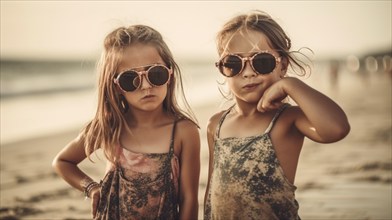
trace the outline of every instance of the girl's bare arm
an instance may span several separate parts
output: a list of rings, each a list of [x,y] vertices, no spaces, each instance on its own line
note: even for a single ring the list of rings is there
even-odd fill
[[[198,219],[198,205],[199,207],[198,198],[199,179],[200,171],[200,137],[198,129],[195,124],[189,121],[181,121],[178,125],[177,131],[180,137],[181,143],[180,168],[180,181],[179,185],[180,193],[180,199],[179,203],[180,207],[180,219],[187,220]]]
[[[265,91],[262,99],[258,105],[263,109],[268,109],[268,106],[275,106],[274,103],[279,102],[288,95],[290,97],[297,103],[299,107],[295,112],[296,118],[294,122],[297,129],[309,138],[315,141],[323,143],[331,143],[342,139],[349,133],[350,127],[347,117],[343,110],[332,100],[323,94],[312,88],[297,78],[286,77],[274,84]]]
[[[87,157],[84,148],[83,142],[81,138],[77,137],[63,148],[56,156],[53,161],[52,165],[56,172],[67,182],[73,187],[83,191],[82,186],[84,182],[89,183],[87,182],[92,180],[83,172],[79,169],[77,165]]]
[[[84,142],[79,136],[72,141],[61,151],[57,155],[53,161],[52,165],[58,174],[67,182],[72,186],[82,191],[93,181],[90,177],[80,170],[77,165],[87,157],[84,149]],[[95,216],[100,195],[99,187],[95,184],[93,189],[89,190],[88,195],[92,198],[91,203],[91,211],[94,218]]]

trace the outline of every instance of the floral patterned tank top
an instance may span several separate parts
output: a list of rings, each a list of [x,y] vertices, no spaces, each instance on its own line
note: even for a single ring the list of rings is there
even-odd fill
[[[205,220],[214,219],[228,220],[232,219],[245,220],[249,219],[262,220],[273,220],[278,219],[283,220],[291,220],[300,219],[298,215],[298,204],[295,198],[295,193],[296,187],[287,180],[280,165],[270,138],[270,132],[274,125],[280,114],[289,104],[285,104],[276,113],[265,132],[261,135],[246,137],[231,137],[220,139],[219,134],[221,126],[226,116],[232,108],[228,109],[222,116],[219,122],[215,136],[213,169],[208,193],[206,203],[204,216]]]
[[[178,199],[178,188],[179,166],[178,159],[174,153],[174,137],[176,121],[173,126],[172,134],[169,151],[168,153],[136,153],[119,146],[117,148],[117,160],[116,164],[111,166],[101,183],[101,198],[99,202],[97,214],[95,219],[116,220],[150,219],[169,220],[179,218]]]

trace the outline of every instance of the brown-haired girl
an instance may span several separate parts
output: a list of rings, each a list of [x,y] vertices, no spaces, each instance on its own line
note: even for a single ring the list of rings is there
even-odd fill
[[[296,78],[286,76],[289,66],[300,75],[306,74],[308,65],[294,55],[303,53],[291,51],[291,41],[279,24],[266,13],[259,11],[254,11],[249,14],[240,15],[233,18],[224,25],[217,37],[217,45],[220,59],[216,64],[221,74],[225,76],[229,88],[235,102],[233,106],[212,116],[208,124],[207,133],[210,157],[208,182],[205,203],[205,219],[286,219],[291,220],[298,219],[298,204],[295,198],[295,188],[294,181],[299,156],[305,137],[320,143],[332,143],[340,140],[348,134],[350,127],[345,113],[335,102]],[[288,96],[297,104],[292,106],[286,100]]]
[[[98,105],[96,114],[76,139],[70,142],[56,157],[53,162],[54,168],[69,184],[85,193],[91,199],[93,219],[197,219],[198,209],[198,190],[200,163],[200,141],[197,124],[184,96],[180,70],[160,33],[150,27],[141,24],[128,27],[120,27],[108,34],[104,42],[104,50],[99,64]],[[94,181],[76,165],[98,149],[102,149],[107,160],[109,169],[100,183]],[[180,109],[178,101],[185,103],[185,110]],[[183,99],[177,100],[177,95]]]

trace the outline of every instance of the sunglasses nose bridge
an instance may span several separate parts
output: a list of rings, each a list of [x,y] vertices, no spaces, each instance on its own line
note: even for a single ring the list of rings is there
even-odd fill
[[[248,77],[257,75],[257,74],[254,69],[252,63],[253,57],[243,57],[241,58],[242,62],[242,72],[241,70],[243,77]],[[249,65],[246,64],[248,63]],[[249,68],[251,69],[248,69]]]
[[[252,57],[243,57],[241,58],[244,62],[252,60]]]
[[[251,57],[242,57],[241,59],[244,66],[245,68],[246,63],[249,61],[250,64],[253,58]]]
[[[254,69],[253,66],[253,62],[252,64],[253,60],[253,57],[242,57],[241,59],[242,61],[243,69],[245,69],[247,64],[248,63],[252,69]]]
[[[151,88],[152,86],[152,85],[148,79],[148,70],[144,71],[137,72],[139,73],[140,86],[139,87],[140,89],[144,89]]]

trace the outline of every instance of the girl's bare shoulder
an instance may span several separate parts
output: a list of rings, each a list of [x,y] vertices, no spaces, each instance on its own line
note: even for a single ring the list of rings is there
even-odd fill
[[[294,121],[300,117],[304,115],[304,114],[300,107],[296,105],[289,105],[283,112],[281,115],[281,118],[285,118],[286,120],[290,120]]]
[[[191,121],[191,120],[186,119],[182,119],[178,121],[176,127],[176,133],[181,136],[184,137],[186,137],[190,135],[192,136],[198,134],[199,130],[198,125]]]
[[[279,127],[277,128],[289,131],[288,130],[295,128],[296,127],[292,125],[296,122],[296,120],[304,116],[304,114],[300,107],[295,105],[291,105],[285,108],[285,109],[280,115],[276,123],[276,127]]]
[[[175,133],[175,151],[176,155],[180,156],[184,156],[183,152],[187,152],[192,154],[198,152],[200,148],[200,138],[199,129],[197,125],[198,124],[196,124],[190,120],[186,119],[181,119],[183,120],[178,121],[176,126]]]
[[[207,126],[207,132],[210,133],[210,132],[213,133],[223,114],[226,110],[222,110],[222,111],[216,113],[212,116],[210,118],[208,121]]]

